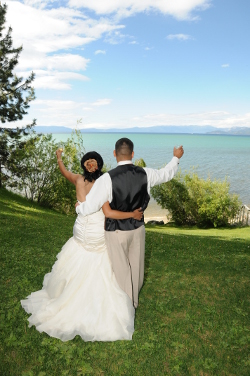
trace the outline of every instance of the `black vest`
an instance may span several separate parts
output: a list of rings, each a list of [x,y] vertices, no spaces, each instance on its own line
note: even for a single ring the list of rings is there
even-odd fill
[[[129,164],[118,166],[116,168],[108,172],[111,178],[112,184],[112,193],[113,197],[110,208],[126,212],[130,212],[141,207],[144,211],[146,208],[150,199],[147,189],[147,176],[145,171],[143,168]],[[144,224],[144,217],[139,221],[132,218],[121,220],[117,220],[106,218],[105,223],[105,231],[113,231],[117,230],[128,231],[136,229]]]

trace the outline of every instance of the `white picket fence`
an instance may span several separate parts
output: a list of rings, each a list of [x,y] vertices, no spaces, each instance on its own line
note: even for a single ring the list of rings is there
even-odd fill
[[[248,206],[244,205],[243,205],[240,210],[239,212],[233,220],[231,220],[231,223],[242,223],[244,225],[250,225],[250,208]]]

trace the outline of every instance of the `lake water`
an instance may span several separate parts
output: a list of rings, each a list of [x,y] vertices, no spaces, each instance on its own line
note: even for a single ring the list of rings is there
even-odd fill
[[[173,147],[183,145],[185,153],[180,162],[180,167],[182,172],[195,168],[199,176],[207,179],[208,175],[212,179],[223,179],[227,176],[230,186],[231,193],[237,193],[240,197],[243,203],[250,206],[250,137],[242,136],[206,135],[178,134],[151,134],[117,133],[83,133],[85,152],[95,150],[101,154],[106,164],[111,167],[115,167],[116,163],[113,153],[115,142],[122,137],[129,137],[134,143],[135,159],[143,158],[146,163],[147,167],[158,168],[163,166],[171,160],[173,153]],[[150,217],[160,217],[166,213],[152,200],[145,216]],[[69,134],[52,134],[56,141],[65,141],[69,136]]]

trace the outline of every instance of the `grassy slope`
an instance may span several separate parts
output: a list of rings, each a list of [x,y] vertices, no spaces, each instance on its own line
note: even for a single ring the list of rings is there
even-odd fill
[[[180,229],[167,227],[148,227],[146,241],[146,272],[145,283],[140,295],[140,304],[136,313],[135,332],[132,341],[121,341],[110,343],[85,343],[78,337],[72,341],[64,343],[27,327],[27,315],[21,307],[19,301],[31,292],[41,288],[44,274],[50,270],[61,247],[72,234],[73,218],[44,209],[4,190],[0,190],[0,199],[1,305],[1,316],[0,375],[37,375],[147,375],[227,375],[246,376],[250,374],[250,327],[249,323],[250,305],[250,228],[217,230]]]

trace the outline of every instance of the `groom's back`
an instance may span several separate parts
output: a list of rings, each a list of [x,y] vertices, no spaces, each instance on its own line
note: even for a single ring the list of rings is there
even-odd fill
[[[109,172],[112,183],[112,201],[110,205],[112,209],[128,212],[132,211],[141,207],[144,211],[146,208],[150,198],[147,189],[147,176],[145,171],[143,168],[130,164],[126,164],[117,167]],[[135,220],[132,218],[124,220],[115,220],[107,218],[105,227],[106,231],[111,231],[120,230],[125,231],[134,230],[144,224],[144,218],[140,221]]]

